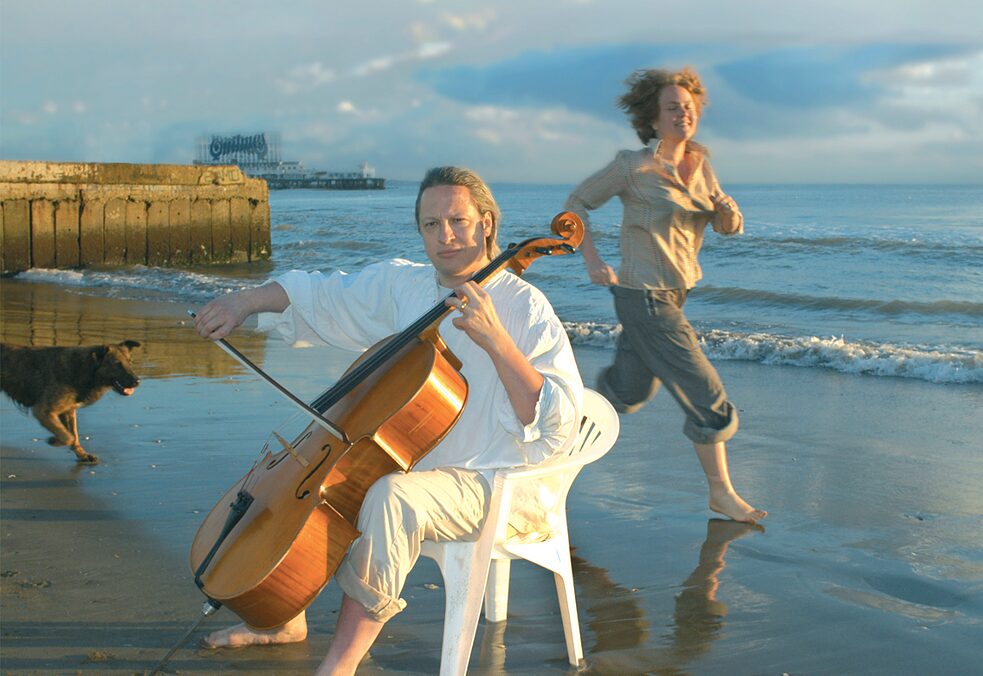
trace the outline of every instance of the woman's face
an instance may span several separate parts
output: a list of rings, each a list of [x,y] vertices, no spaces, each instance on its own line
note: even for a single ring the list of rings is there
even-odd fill
[[[670,85],[662,88],[659,94],[659,115],[653,123],[653,127],[660,139],[681,142],[687,141],[695,135],[697,129],[699,114],[691,93],[686,89],[678,85]]]

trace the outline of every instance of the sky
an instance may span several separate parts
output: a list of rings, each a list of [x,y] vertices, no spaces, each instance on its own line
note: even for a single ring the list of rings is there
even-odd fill
[[[493,182],[574,184],[608,163],[619,149],[640,147],[624,113],[614,103],[634,69],[694,67],[700,74],[710,96],[696,138],[711,149],[716,174],[726,183],[983,183],[983,4],[977,0],[830,0],[819,2],[704,0],[676,4],[654,0],[375,0],[371,2],[215,0],[1,0],[0,5],[0,159],[189,164],[196,156],[197,140],[205,134],[279,133],[282,157],[322,171],[352,171],[365,161],[389,179],[419,180],[428,167],[447,164],[469,166]]]

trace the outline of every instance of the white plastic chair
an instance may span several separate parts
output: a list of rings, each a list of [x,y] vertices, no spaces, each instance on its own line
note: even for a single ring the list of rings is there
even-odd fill
[[[618,437],[620,425],[617,413],[605,398],[593,390],[584,390],[582,425],[570,454],[534,466],[503,469],[496,472],[488,515],[477,540],[470,542],[423,542],[422,554],[436,561],[443,577],[445,589],[445,613],[440,676],[465,675],[473,645],[483,597],[487,622],[498,622],[506,620],[511,559],[524,559],[552,571],[555,578],[569,662],[577,667],[583,655],[572,573],[566,512],[566,500],[570,487],[583,466],[600,458],[610,450]],[[538,496],[545,515],[544,530],[533,534],[517,535],[510,533],[510,521],[517,511],[527,511],[530,496]]]

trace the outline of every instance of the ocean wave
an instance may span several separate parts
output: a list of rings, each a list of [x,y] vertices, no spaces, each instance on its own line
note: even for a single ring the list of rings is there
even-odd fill
[[[15,275],[17,279],[34,282],[54,284],[85,289],[113,298],[136,300],[186,300],[208,301],[216,296],[254,286],[256,282],[246,279],[198,273],[193,271],[158,268],[138,265],[114,270],[65,270],[33,268]]]
[[[793,337],[762,333],[746,333],[712,329],[698,334],[704,350],[710,359],[751,361],[772,365],[824,368],[850,374],[911,378],[937,383],[983,383],[983,351],[946,346],[942,347],[908,346],[847,340],[842,337]],[[621,332],[621,326],[590,322],[563,322],[568,335],[573,345],[588,345],[613,349]]]
[[[692,296],[706,302],[727,303],[733,301],[819,310],[860,311],[892,316],[907,314],[920,314],[933,316],[959,314],[971,317],[983,317],[983,304],[966,301],[942,300],[929,302],[896,300],[862,299],[822,296],[813,296],[734,287],[718,287],[711,285],[703,285],[693,291]]]
[[[831,235],[812,237],[770,237],[766,236],[750,238],[742,242],[743,246],[733,246],[733,242],[712,238],[705,243],[705,249],[721,257],[756,255],[768,258],[798,253],[811,255],[845,253],[849,255],[858,255],[871,251],[918,259],[943,261],[950,263],[976,262],[983,258],[983,245],[962,241],[958,243],[926,240],[917,238],[903,239],[875,238]]]

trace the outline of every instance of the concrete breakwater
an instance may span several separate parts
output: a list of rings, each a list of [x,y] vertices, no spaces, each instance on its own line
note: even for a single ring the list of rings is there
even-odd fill
[[[140,264],[173,267],[270,259],[271,252],[269,196],[266,181],[249,178],[237,166],[204,166],[0,161],[0,273],[11,274],[31,268],[67,268]]]

